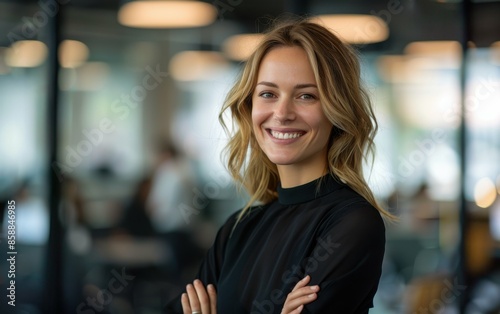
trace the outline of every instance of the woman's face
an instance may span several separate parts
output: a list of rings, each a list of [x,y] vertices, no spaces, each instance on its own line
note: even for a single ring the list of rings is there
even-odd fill
[[[276,47],[269,51],[260,64],[256,87],[252,95],[252,116],[253,130],[260,147],[270,160],[279,166],[299,166],[314,171],[320,171],[321,175],[325,169],[326,163],[327,145],[332,126],[324,114],[319,97],[319,92],[312,68],[305,51],[299,47],[285,47]]]

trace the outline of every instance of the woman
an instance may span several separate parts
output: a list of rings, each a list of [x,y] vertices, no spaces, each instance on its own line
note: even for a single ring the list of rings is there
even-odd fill
[[[369,100],[360,85],[359,65],[355,53],[328,30],[307,20],[282,23],[272,29],[246,63],[239,79],[228,95],[220,117],[223,124],[222,113],[229,109],[238,128],[228,143],[228,167],[235,180],[243,184],[252,197],[245,209],[230,217],[220,230],[200,269],[197,280],[187,286],[180,300],[174,300],[167,309],[168,313],[204,313],[368,313],[380,278],[385,240],[385,228],[381,216],[393,217],[379,206],[362,176],[362,163],[366,151],[372,149],[376,124]],[[250,206],[257,201],[263,205]]]

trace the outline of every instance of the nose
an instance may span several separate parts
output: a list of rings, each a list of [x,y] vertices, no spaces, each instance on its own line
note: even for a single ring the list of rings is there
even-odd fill
[[[295,112],[293,101],[287,98],[282,98],[281,100],[276,103],[276,106],[274,112],[274,117],[277,121],[282,123],[285,122],[294,120],[296,115]]]

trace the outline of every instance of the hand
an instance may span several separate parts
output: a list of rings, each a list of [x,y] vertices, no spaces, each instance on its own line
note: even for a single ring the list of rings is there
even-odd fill
[[[303,309],[305,304],[311,303],[312,301],[316,300],[319,289],[319,285],[310,286],[306,286],[310,281],[310,276],[308,275],[297,283],[292,291],[288,295],[285,301],[281,314],[297,314],[301,313]]]
[[[206,289],[202,282],[197,279],[192,284],[188,284],[186,288],[187,292],[182,294],[181,298],[181,302],[183,310],[183,314],[191,314],[195,312],[202,314],[217,314],[216,305],[217,296],[215,288],[212,284],[209,284]]]

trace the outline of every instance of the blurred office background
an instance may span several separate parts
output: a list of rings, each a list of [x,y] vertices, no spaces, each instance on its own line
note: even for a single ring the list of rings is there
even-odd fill
[[[109,313],[158,313],[169,299],[179,293],[194,274],[221,223],[247,201],[228,176],[219,156],[227,138],[218,121],[218,111],[246,56],[275,17],[288,13],[315,15],[359,50],[364,83],[370,91],[379,123],[376,159],[366,167],[366,175],[377,196],[401,221],[387,226],[387,246],[383,273],[372,313],[500,313],[500,1],[430,0],[354,0],[350,1],[306,0],[127,1],[99,0],[0,0],[0,201],[2,228],[0,270],[0,283],[3,288],[9,283],[7,258],[8,200],[16,201],[16,313]],[[2,313],[15,313],[2,289]],[[60,69],[52,63],[60,40],[57,51]]]

